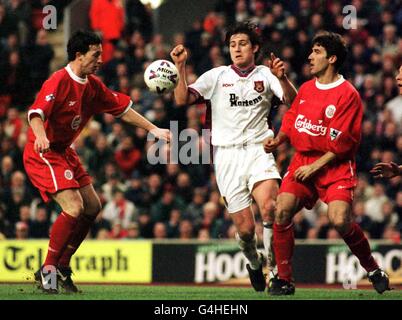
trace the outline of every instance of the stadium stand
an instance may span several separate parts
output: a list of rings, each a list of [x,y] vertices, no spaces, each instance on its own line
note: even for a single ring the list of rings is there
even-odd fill
[[[312,36],[322,29],[339,32],[349,44],[350,52],[347,63],[341,73],[358,88],[364,104],[363,137],[357,160],[359,180],[355,196],[354,213],[358,222],[370,238],[399,242],[402,229],[402,199],[401,176],[388,181],[374,180],[369,172],[375,163],[393,161],[402,164],[402,98],[398,93],[394,78],[398,67],[402,62],[402,8],[397,1],[354,0],[358,18],[356,30],[342,28],[343,19],[342,10],[347,1],[270,1],[240,0],[216,1],[215,10],[195,21],[191,28],[175,35],[171,43],[166,43],[162,35],[147,27],[152,19],[152,9],[135,0],[125,0],[125,7],[116,9],[115,15],[126,14],[126,25],[115,25],[116,33],[105,38],[105,62],[99,75],[110,88],[130,95],[135,109],[159,126],[168,128],[170,121],[178,121],[180,129],[191,127],[200,133],[206,122],[205,105],[185,107],[175,105],[171,94],[160,96],[149,93],[143,81],[143,71],[150,62],[157,59],[169,59],[169,51],[175,44],[184,43],[190,52],[188,82],[192,83],[200,74],[211,68],[228,63],[228,54],[223,43],[226,26],[231,23],[250,20],[257,24],[264,39],[263,53],[273,52],[286,62],[287,72],[293,83],[299,85],[309,78],[306,61]],[[142,238],[229,238],[233,236],[233,228],[217,189],[212,166],[205,164],[182,165],[178,164],[150,165],[146,158],[150,145],[143,130],[127,128],[124,124],[106,115],[94,119],[76,142],[75,147],[90,173],[95,179],[94,184],[103,202],[103,209],[89,237],[101,239]],[[26,177],[22,163],[22,154],[26,138],[26,111],[44,80],[54,71],[54,48],[47,39],[52,32],[41,30],[42,6],[53,1],[0,0],[0,238],[45,238],[58,212],[57,205],[44,206],[37,192]],[[296,238],[331,239],[337,237],[324,214],[326,205],[319,203],[314,209],[301,211],[295,220]],[[275,155],[282,175],[293,153],[288,145],[282,145]],[[90,18],[93,27],[106,35],[95,11],[102,10],[105,1],[93,0]],[[279,104],[271,116],[274,128],[278,129],[287,106]],[[59,13],[69,1],[57,1]]]

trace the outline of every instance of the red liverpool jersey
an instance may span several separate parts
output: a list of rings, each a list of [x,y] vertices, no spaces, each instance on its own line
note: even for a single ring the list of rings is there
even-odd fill
[[[355,88],[347,81],[342,77],[334,83],[326,84],[321,84],[315,79],[308,81],[302,85],[291,107],[286,113],[283,119],[281,129],[290,139],[292,146],[299,152],[305,152],[316,151],[324,153],[330,151],[336,154],[339,159],[354,159],[361,137],[361,126],[363,111],[361,100],[359,95]]]
[[[50,143],[50,148],[57,150],[62,150],[71,145],[93,115],[101,113],[109,113],[117,117],[124,115],[129,109],[132,103],[129,97],[123,94],[109,90],[96,76],[90,75],[84,79],[76,76],[68,66],[54,73],[43,85],[35,101],[28,111],[29,122],[33,114],[39,114],[44,122],[45,131]],[[34,143],[35,136],[31,128],[29,128],[28,135],[28,143]]]

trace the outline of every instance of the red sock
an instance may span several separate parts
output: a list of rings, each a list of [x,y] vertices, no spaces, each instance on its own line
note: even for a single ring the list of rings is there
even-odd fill
[[[58,262],[58,266],[68,267],[70,263],[71,258],[86,237],[95,219],[95,217],[85,215],[81,214],[78,218],[77,224],[70,239],[61,257]]]
[[[279,225],[274,222],[273,229],[273,245],[275,256],[276,261],[278,269],[278,278],[288,281],[292,281],[292,269],[291,260],[293,255],[294,245],[294,234],[293,221],[289,224],[283,225]]]
[[[48,251],[44,265],[56,265],[66,246],[70,239],[77,222],[77,218],[74,217],[63,211],[62,211],[54,223],[51,229],[50,236],[49,246]]]
[[[375,270],[379,267],[377,263],[372,255],[368,240],[362,231],[359,225],[353,223],[349,232],[348,231],[345,235],[341,235],[345,242],[349,247],[352,253],[359,259],[360,263],[364,269],[368,272]]]

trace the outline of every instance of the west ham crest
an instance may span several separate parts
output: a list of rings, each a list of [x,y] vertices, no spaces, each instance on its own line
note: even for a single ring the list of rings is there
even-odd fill
[[[263,81],[254,81],[254,88],[258,93],[262,93],[264,90],[264,85]]]

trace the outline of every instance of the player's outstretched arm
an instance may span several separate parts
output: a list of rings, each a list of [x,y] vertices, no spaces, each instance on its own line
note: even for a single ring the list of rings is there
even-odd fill
[[[396,163],[392,162],[389,162],[391,163],[377,163],[370,171],[374,176],[374,178],[385,178],[389,179],[395,177],[399,175],[402,175],[402,165],[399,165],[399,167]]]
[[[178,45],[171,51],[170,55],[179,73],[179,80],[174,92],[175,101],[177,105],[191,105],[196,101],[196,97],[188,91],[188,88],[186,80],[186,68],[187,52],[183,45]]]
[[[274,151],[280,145],[289,138],[287,136],[284,132],[280,131],[279,131],[278,135],[274,138],[270,137],[266,138],[263,143],[264,150],[266,153],[270,153]]]
[[[133,109],[129,109],[129,111],[124,114],[121,118],[121,119],[129,124],[142,128],[150,132],[156,137],[159,139],[166,140],[164,141],[170,142],[171,138],[171,134],[170,130],[166,129],[159,128],[149,121],[144,117],[134,110]]]
[[[34,144],[34,151],[38,153],[40,152],[45,153],[49,151],[50,144],[45,132],[43,120],[41,119],[39,115],[37,116],[32,116],[29,123],[36,138]]]
[[[268,62],[268,66],[273,74],[278,78],[284,94],[283,97],[283,102],[289,106],[291,105],[297,94],[297,91],[293,84],[290,82],[286,75],[285,70],[284,63],[281,59],[277,57],[272,53],[271,54],[270,59]]]

